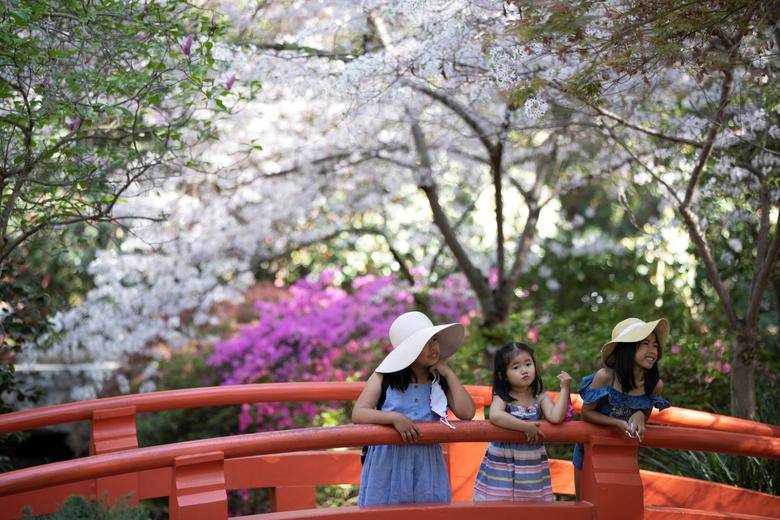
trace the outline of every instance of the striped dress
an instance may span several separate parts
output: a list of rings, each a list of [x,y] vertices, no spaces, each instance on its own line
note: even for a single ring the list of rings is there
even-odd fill
[[[476,479],[473,497],[474,502],[490,502],[553,501],[550,472],[547,454],[543,444],[535,444],[504,442],[490,442]],[[543,416],[538,401],[529,407],[513,404],[507,405],[507,412],[516,417],[525,420],[540,420]],[[525,436],[520,431],[518,435]]]

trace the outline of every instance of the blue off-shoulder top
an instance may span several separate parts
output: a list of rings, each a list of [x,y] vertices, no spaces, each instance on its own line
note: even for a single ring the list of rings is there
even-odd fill
[[[637,411],[644,411],[654,407],[660,410],[670,407],[672,403],[661,397],[653,394],[635,395],[629,395],[618,390],[613,386],[615,379],[615,371],[613,370],[612,384],[594,389],[591,386],[596,373],[589,375],[582,379],[578,391],[584,405],[598,403],[595,410],[605,415],[626,421]],[[582,444],[576,444],[574,449],[573,462],[575,468],[582,469],[584,450]]]

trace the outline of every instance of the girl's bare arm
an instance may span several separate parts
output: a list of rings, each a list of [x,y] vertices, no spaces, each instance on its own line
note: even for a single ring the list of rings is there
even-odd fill
[[[443,362],[439,362],[433,368],[439,371],[440,376],[446,379],[448,388],[446,393],[449,407],[455,415],[457,417],[462,420],[470,420],[475,416],[476,408],[473,399],[452,369]]]

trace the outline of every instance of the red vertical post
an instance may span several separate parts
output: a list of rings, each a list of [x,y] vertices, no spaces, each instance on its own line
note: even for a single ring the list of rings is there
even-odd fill
[[[452,501],[471,501],[473,496],[473,488],[477,474],[487,447],[487,442],[460,442],[456,443],[448,443],[447,458],[451,488]],[[475,420],[484,420],[484,397],[473,397],[476,408]],[[451,416],[452,425],[457,429],[458,425],[457,419]]]
[[[222,451],[216,451],[207,453],[177,457],[174,462],[171,490],[169,500],[169,519],[174,520],[226,519],[228,512],[226,487],[224,469],[224,455]]]
[[[93,411],[90,447],[90,454],[95,455],[110,453],[134,449],[138,447],[136,427],[136,406],[132,406],[113,408]],[[136,473],[127,474],[95,479],[95,491],[98,499],[108,499],[112,504],[124,499],[130,504],[138,505],[138,477]]]
[[[619,518],[623,520],[642,520],[644,515],[643,485],[640,476],[637,458],[638,446],[636,442],[605,436],[593,435],[585,445],[584,460],[580,484],[581,498],[595,505],[597,520],[608,520]]]

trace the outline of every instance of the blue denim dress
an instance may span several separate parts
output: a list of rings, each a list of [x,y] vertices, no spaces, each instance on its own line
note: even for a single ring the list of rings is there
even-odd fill
[[[447,467],[439,444],[370,445],[362,470],[358,502],[359,507],[387,504],[420,503],[450,503],[451,495]],[[382,410],[402,413],[415,422],[434,421],[439,419],[432,411],[430,407],[431,384],[410,384],[406,391],[388,388]]]
[[[584,405],[597,402],[596,411],[613,418],[628,421],[632,415],[638,411],[644,411],[654,407],[661,410],[672,406],[665,398],[650,394],[634,396],[621,392],[612,386],[615,381],[615,373],[613,369],[613,377],[610,385],[597,388],[590,388],[596,373],[585,377],[581,382],[578,390]],[[576,469],[581,470],[583,465],[584,449],[582,444],[575,444],[572,461]]]

